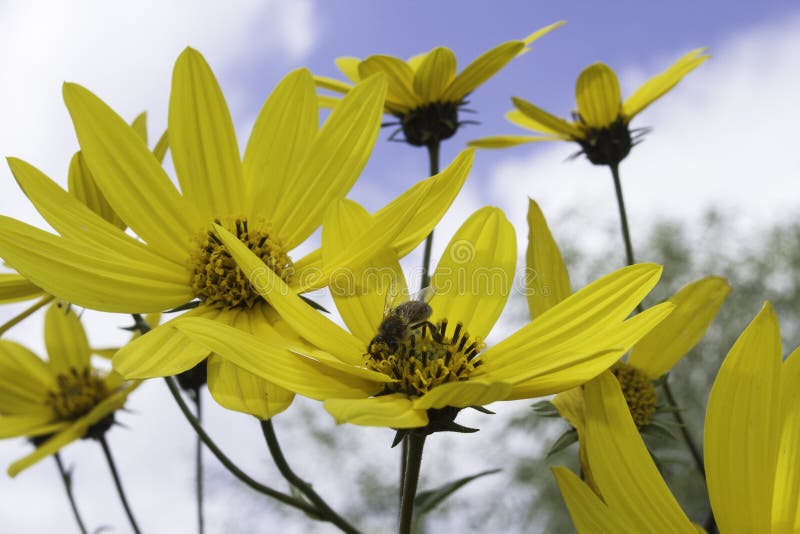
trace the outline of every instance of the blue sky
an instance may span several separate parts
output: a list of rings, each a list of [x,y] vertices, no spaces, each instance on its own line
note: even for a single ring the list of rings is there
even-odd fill
[[[696,220],[706,207],[719,204],[739,210],[742,237],[764,225],[797,212],[800,164],[795,138],[800,111],[795,104],[800,87],[800,9],[796,2],[540,2],[414,1],[410,2],[236,1],[227,3],[147,0],[123,8],[99,0],[69,3],[0,2],[0,62],[5,82],[0,87],[0,153],[25,158],[64,185],[69,158],[77,146],[60,95],[62,80],[82,82],[130,119],[142,109],[149,110],[151,131],[160,132],[165,123],[171,67],[182,47],[193,45],[206,55],[227,95],[243,148],[253,119],[272,86],[291,68],[307,66],[317,74],[335,75],[335,56],[387,53],[406,57],[442,44],[453,48],[462,67],[482,52],[506,40],[517,39],[556,20],[568,20],[478,90],[470,99],[483,125],[464,129],[442,150],[445,164],[473,137],[519,132],[502,118],[512,95],[524,97],[557,114],[567,115],[574,105],[573,84],[582,67],[600,59],[618,70],[625,93],[694,47],[709,46],[713,59],[691,74],[678,88],[637,118],[637,125],[654,127],[653,133],[622,165],[636,241],[656,215]],[[616,213],[607,172],[581,161],[563,162],[576,147],[553,144],[479,153],[469,182],[439,230],[438,250],[468,212],[488,203],[502,207],[516,226],[524,247],[526,195],[535,196],[548,216],[562,223],[553,232],[598,249],[613,247],[602,228],[616,225]],[[147,532],[178,531],[193,514],[189,460],[194,441],[159,383],[144,385],[132,400],[133,413],[123,417],[134,431],[116,430],[111,435],[130,492]],[[72,521],[52,465],[46,462],[12,480],[0,475],[0,532],[55,532]],[[427,168],[425,151],[385,141],[386,130],[352,196],[373,209],[423,176]],[[114,524],[124,532],[124,520],[95,446],[79,442],[66,451],[67,461],[79,465],[79,497],[93,525]],[[208,428],[245,468],[279,484],[263,461],[263,445],[251,419],[211,407]],[[0,168],[0,213],[36,223],[41,221],[17,188],[8,169]],[[89,312],[92,338],[99,346],[121,340],[117,327],[127,320]],[[8,336],[41,351],[41,319],[36,317],[10,332]],[[22,440],[0,441],[0,464],[5,465],[27,450]],[[341,501],[333,474],[321,467],[316,485]],[[383,444],[384,434],[342,429],[359,444],[368,436]],[[218,526],[228,515],[221,498],[208,511]],[[290,432],[286,440],[289,451],[303,439],[303,432]],[[21,306],[0,309],[0,317],[11,317]],[[492,439],[491,428],[475,439]],[[40,512],[39,498],[45,501],[48,513]],[[280,417],[289,426],[291,411]]]

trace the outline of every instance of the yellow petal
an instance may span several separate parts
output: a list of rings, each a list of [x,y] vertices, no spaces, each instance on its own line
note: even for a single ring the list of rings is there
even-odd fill
[[[128,395],[138,387],[140,383],[136,382],[106,398],[98,404],[87,414],[74,422],[69,426],[37,447],[34,452],[15,462],[8,469],[9,476],[14,477],[22,471],[33,465],[40,460],[56,452],[69,443],[83,437],[91,426],[123,406]]]
[[[531,318],[536,318],[572,294],[568,272],[559,248],[552,235],[542,212],[535,200],[529,199],[528,220],[529,231],[528,238],[528,246],[526,254],[526,288],[528,304]]]
[[[437,47],[429,52],[416,70],[413,81],[414,92],[425,102],[437,102],[446,88],[454,80],[456,69],[456,59],[452,50],[444,47]]]
[[[406,285],[402,270],[394,252],[385,249],[365,266],[357,269],[338,269],[331,280],[329,288],[337,309],[351,333],[360,339],[368,340],[375,336],[383,317],[387,294],[394,288],[405,289]],[[363,207],[353,201],[343,200],[334,205],[327,213],[322,232],[322,255],[325,263],[331,264],[338,252],[349,247],[358,242],[363,228],[373,225],[373,219]]]
[[[593,492],[591,488],[568,469],[564,467],[553,467],[552,471],[568,509],[575,528],[579,534],[609,533],[632,534],[636,532],[633,525],[625,521],[625,517],[610,511],[605,503]]]
[[[553,397],[552,402],[562,417],[576,430],[579,441],[579,459],[581,467],[583,479],[586,481],[587,485],[599,494],[599,490],[593,477],[586,452],[585,441],[585,401],[582,387],[575,387],[558,394]]]
[[[332,109],[339,105],[342,99],[341,98],[333,97],[326,95],[321,95],[317,94],[317,104],[320,109]]]
[[[372,426],[398,428],[416,428],[426,426],[428,422],[427,412],[423,410],[418,410],[413,407],[412,401],[402,394],[393,394],[376,397],[361,399],[327,399],[324,404],[325,408],[335,419],[338,424],[349,423],[364,426]]]
[[[243,167],[250,205],[248,212],[261,215],[271,219],[294,186],[292,180],[303,160],[307,157],[309,149],[318,127],[318,107],[313,81],[308,69],[298,69],[283,78],[265,102],[256,120],[245,151]]]
[[[176,321],[175,327],[208,350],[215,353],[239,367],[278,386],[314,399],[322,400],[331,397],[360,398],[376,393],[382,389],[382,384],[362,378],[354,373],[350,374],[330,367],[320,362],[290,352],[286,346],[293,346],[273,331],[268,338],[262,334],[258,337],[233,327],[205,319],[187,318]]]
[[[46,312],[44,329],[46,346],[51,370],[57,375],[61,374],[69,376],[73,373],[81,373],[89,367],[91,353],[85,331],[78,317],[68,304],[58,301],[50,306]]]
[[[431,51],[420,53],[409,58],[406,62],[412,69],[416,73],[422,63],[430,52]]]
[[[477,148],[488,149],[501,149],[528,143],[533,142],[557,140],[559,138],[539,136],[505,135],[501,135],[482,138],[469,141],[468,146]]]
[[[537,40],[551,31],[567,23],[566,21],[562,20],[551,24],[536,31],[532,33],[522,40],[527,47]]]
[[[321,88],[345,94],[349,92],[354,86],[330,77],[315,75],[313,78],[315,85]]]
[[[374,258],[390,248],[397,248],[410,226],[412,235],[417,235],[416,225],[431,228],[436,222],[429,219],[415,220],[431,212],[421,213],[421,208],[429,197],[429,192],[434,188],[435,181],[422,181],[421,187],[412,189],[409,195],[401,195],[397,202],[391,203],[387,208],[376,213],[370,224],[363,228],[358,237],[345,248],[338,250],[334,256],[327,260],[322,269],[316,269],[305,272],[298,271],[295,284],[298,292],[304,292],[325,287],[333,277],[345,269],[358,270],[367,265],[370,259]]]
[[[383,219],[387,221],[398,220],[397,215],[389,215],[406,211],[402,206],[408,202],[409,198],[419,194],[422,189],[429,188],[423,196],[423,201],[416,209],[415,215],[404,221],[404,227],[397,240],[393,241],[393,247],[399,258],[406,256],[423,241],[445,214],[460,191],[472,167],[475,153],[474,149],[468,149],[459,153],[447,168],[433,177],[420,181],[374,214],[375,219]]]
[[[415,94],[413,86],[414,82],[414,72],[408,64],[396,57],[385,55],[374,55],[367,58],[359,64],[359,76],[363,80],[376,73],[384,73],[388,82],[388,88],[385,97],[389,100],[408,108],[414,108],[422,103],[421,97]]]
[[[192,205],[182,198],[157,160],[134,130],[120,117],[96,96],[81,86],[67,83],[63,87],[64,98],[71,115],[83,154],[99,187],[114,210],[130,227],[141,238],[167,257],[185,257],[188,242],[202,223]]]
[[[504,377],[510,382],[515,383],[509,399],[532,398],[560,392],[585,383],[607,369],[627,352],[630,348],[634,344],[668,315],[674,307],[671,303],[666,302],[653,307],[626,321],[616,328],[611,328],[601,333],[587,336],[549,351],[536,352],[497,372],[486,373],[487,377],[494,379]],[[482,372],[475,376],[483,376]]]
[[[512,97],[512,101],[517,110],[527,119],[523,120],[514,120],[518,125],[547,134],[553,135],[566,140],[575,140],[583,138],[583,134],[577,126],[565,120],[547,112],[527,101],[516,97]],[[513,111],[505,116],[508,117],[518,117]]]
[[[165,258],[146,245],[128,235],[121,229],[99,215],[64,190],[33,166],[21,160],[9,158],[8,163],[18,183],[39,212],[56,231],[64,237],[82,242],[94,247],[102,247],[126,256],[133,261],[145,264],[160,272],[157,276],[161,279],[184,280],[188,275],[186,264],[185,250],[177,257]],[[185,274],[177,277],[169,272]]]
[[[321,223],[325,209],[332,203],[346,195],[357,179],[369,158],[380,128],[383,102],[386,92],[386,81],[379,75],[363,82],[347,94],[342,101],[333,111],[315,137],[308,151],[312,157],[307,157],[287,181],[291,186],[286,189],[272,216],[273,227],[287,249],[291,249],[306,239]]]
[[[499,71],[515,57],[524,50],[525,44],[521,41],[510,41],[499,45],[492,49],[480,55],[458,74],[450,85],[442,95],[440,100],[450,102],[460,102],[469,94]]]
[[[796,532],[800,530],[800,472],[797,468],[800,457],[800,390],[797,386],[800,382],[800,349],[796,349],[783,363],[781,373],[782,417],[783,421],[776,468],[772,507],[772,532]]]
[[[485,207],[472,214],[459,229],[448,244],[431,280],[435,293],[430,302],[433,312],[431,319],[434,323],[446,318],[451,325],[462,324],[472,337],[486,338],[503,310],[514,285],[514,273],[517,259],[515,231],[499,208]]]
[[[111,251],[79,242],[57,237],[9,218],[0,217],[0,254],[12,266],[46,291],[78,305],[97,310],[122,313],[160,311],[174,307],[191,300],[192,294],[186,279],[175,280],[180,273],[169,272],[156,266],[133,260]]]
[[[487,372],[517,362],[522,358],[530,358],[532,354],[552,354],[560,348],[572,343],[581,344],[581,340],[605,333],[609,328],[620,324],[655,285],[660,277],[663,268],[655,264],[649,263],[625,267],[603,277],[580,290],[543,314],[504,340],[485,351],[482,356],[484,363],[483,367]],[[605,347],[595,347],[596,352]]]
[[[220,318],[223,312],[202,305],[153,329],[148,333],[133,340],[119,350],[113,357],[112,363],[114,370],[127,379],[134,378],[149,378],[175,375],[192,368],[208,356],[209,352],[205,346],[192,341],[172,327],[176,321],[188,317],[206,317],[212,319],[226,320],[226,317]]]
[[[169,146],[168,130],[165,130],[162,135],[157,142],[153,150],[153,154],[156,158],[159,163],[162,164]]]
[[[620,117],[622,104],[618,79],[614,71],[604,64],[600,63],[595,63],[582,71],[577,81],[576,90],[577,111],[583,121],[588,127],[600,129],[608,127]]]
[[[54,416],[51,410],[46,411],[48,412],[16,415],[0,415],[0,439],[4,439],[18,437],[34,437],[54,433],[63,429],[70,423],[57,421],[53,422]]]
[[[633,532],[684,532],[688,534],[696,534],[695,528],[683,512],[661,476],[632,419],[618,382],[610,372],[606,372],[585,386],[586,408],[586,450],[593,475],[603,499],[611,511],[624,516],[626,521],[635,527]]]
[[[228,409],[252,415],[262,420],[266,420],[288,408],[294,398],[294,393],[273,384],[256,375],[251,373],[216,355],[212,355],[208,361],[208,389],[216,402]]]
[[[688,284],[668,300],[677,306],[673,313],[633,347],[627,362],[647,374],[650,378],[655,379],[664,374],[700,341],[715,317],[730,291],[730,287],[723,277],[709,276]]]
[[[359,83],[361,80],[358,69],[358,66],[361,61],[361,58],[351,57],[338,57],[334,62],[339,69],[349,80],[355,84]]]
[[[169,110],[169,131],[173,162],[185,198],[206,218],[239,213],[245,209],[244,188],[241,160],[233,124],[224,97],[213,73],[202,55],[192,48],[186,48],[177,59],[173,73]]]
[[[127,224],[119,217],[110,205],[101,191],[98,187],[80,151],[75,153],[70,163],[68,174],[68,186],[69,192],[77,197],[80,201],[105,220],[122,230],[127,229]]]
[[[419,410],[440,409],[448,406],[462,408],[472,406],[483,406],[506,398],[511,390],[511,384],[499,382],[486,382],[474,380],[469,380],[458,382],[449,382],[433,388],[421,397],[413,401],[413,407]]]
[[[23,414],[33,412],[52,412],[45,404],[48,392],[57,386],[53,375],[46,363],[23,346],[11,341],[0,340],[0,413],[11,414]]]
[[[780,432],[780,375],[782,358],[780,335],[777,319],[771,305],[767,302],[759,313],[742,333],[723,362],[711,390],[706,411],[704,438],[704,455],[709,497],[720,532],[769,532],[773,490]]]
[[[665,71],[651,78],[636,90],[623,104],[623,113],[628,121],[667,92],[683,79],[683,77],[708,59],[709,55],[701,55],[706,49],[700,48],[690,52],[679,59]]]
[[[146,144],[148,140],[147,129],[147,116],[146,112],[142,112],[135,118],[131,124],[133,129]]]
[[[43,294],[43,290],[22,276],[17,274],[6,274],[4,273],[0,275],[0,303],[10,303],[29,299]]]

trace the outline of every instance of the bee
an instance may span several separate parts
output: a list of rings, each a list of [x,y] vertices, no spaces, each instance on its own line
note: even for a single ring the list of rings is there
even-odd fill
[[[393,352],[398,349],[398,345],[409,338],[411,331],[422,328],[424,332],[427,327],[430,331],[433,338],[441,341],[441,336],[436,327],[428,320],[432,314],[432,309],[429,302],[434,293],[432,286],[421,290],[403,302],[397,303],[400,296],[389,294],[385,303],[383,318],[378,327],[378,334],[369,342],[368,353],[373,355],[373,346],[383,344],[389,347]]]

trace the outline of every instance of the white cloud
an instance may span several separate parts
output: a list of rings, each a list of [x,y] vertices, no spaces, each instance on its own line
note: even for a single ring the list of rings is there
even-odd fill
[[[778,23],[744,32],[710,51],[713,57],[691,74],[678,86],[633,121],[633,127],[654,127],[641,145],[635,147],[621,167],[624,194],[635,239],[644,237],[645,230],[655,218],[665,216],[695,221],[707,207],[716,206],[737,210],[744,232],[794,214],[800,201],[800,153],[797,149],[797,125],[800,121],[800,107],[793,105],[800,90],[800,72],[796,67],[800,51],[800,18],[796,17]],[[603,228],[618,221],[611,176],[607,168],[591,166],[584,158],[568,162],[564,160],[579,147],[573,144],[560,143],[537,150],[522,147],[484,156],[500,159],[491,174],[492,196],[507,210],[514,223],[524,229],[526,204],[518,198],[521,189],[537,200],[550,218],[570,213],[576,214],[587,245],[607,250]],[[663,57],[645,66],[631,66],[620,71],[625,94],[630,94],[644,79],[664,69],[687,50],[678,50],[670,57]],[[520,244],[524,246],[525,234],[520,230]]]

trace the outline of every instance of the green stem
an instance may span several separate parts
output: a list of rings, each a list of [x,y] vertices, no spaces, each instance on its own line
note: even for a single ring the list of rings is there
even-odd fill
[[[432,248],[434,231],[432,229],[426,239],[424,248],[423,259],[421,283],[420,288],[422,289],[426,287],[430,284],[430,268]],[[438,140],[432,142],[427,145],[429,158],[429,163],[430,177],[439,173],[440,143]]]
[[[182,412],[201,440],[212,453],[233,475],[251,488],[258,492],[273,498],[283,503],[301,510],[309,514],[317,514],[317,510],[312,506],[296,499],[291,496],[275,490],[256,481],[238,468],[220,449],[205,431],[182,398],[178,386],[173,377],[165,377],[165,381],[172,395]]]
[[[72,483],[71,474],[64,467],[61,459],[59,453],[55,452],[53,456],[57,465],[74,517],[82,534],[87,534],[87,530],[79,513],[72,491]]]
[[[98,440],[102,448],[111,472],[118,494],[134,533],[139,534],[140,530],[134,517],[130,507],[125,493],[108,444],[104,434],[101,434]]]
[[[260,421],[263,434],[265,438],[268,448],[278,469],[287,482],[306,496],[316,507],[320,516],[338,527],[344,532],[351,534],[358,534],[359,531],[356,529],[334,511],[316,492],[310,484],[302,479],[292,470],[284,456],[282,451],[272,424],[271,419]]]
[[[178,386],[173,377],[164,377],[166,384],[184,416],[195,431],[199,438],[221,463],[235,476],[253,490],[273,498],[283,503],[301,510],[308,514],[316,514],[317,510],[308,504],[257,482],[242,471],[228,458],[208,435],[183,399]],[[132,314],[136,327],[142,335],[150,331],[150,327],[140,314]]]
[[[412,432],[407,437],[409,444],[408,456],[403,486],[401,507],[400,514],[399,534],[410,534],[412,524],[414,507],[420,471],[423,450],[426,436]]]
[[[44,306],[55,299],[55,297],[51,295],[46,295],[19,314],[0,326],[0,335],[3,334],[14,326],[18,324]]]
[[[204,524],[203,501],[204,496],[203,481],[202,442],[198,434],[196,441],[195,461],[196,465],[196,494],[198,522],[198,534],[204,534]],[[196,407],[196,415],[198,423],[202,425],[202,409],[200,393],[200,387],[193,389],[193,394]]]
[[[629,229],[619,173],[619,164],[614,164],[610,166],[614,182],[620,218],[622,232],[625,246],[627,263],[628,265],[632,265],[635,263],[632,244]]]

